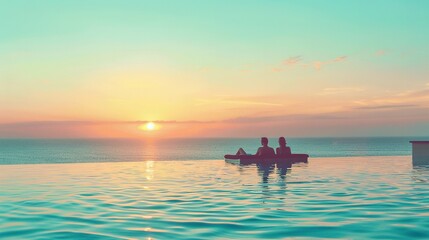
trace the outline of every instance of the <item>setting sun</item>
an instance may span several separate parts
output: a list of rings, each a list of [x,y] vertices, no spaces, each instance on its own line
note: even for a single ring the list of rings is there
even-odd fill
[[[152,131],[156,129],[156,127],[155,123],[151,122],[149,122],[145,124],[143,129],[148,131]]]

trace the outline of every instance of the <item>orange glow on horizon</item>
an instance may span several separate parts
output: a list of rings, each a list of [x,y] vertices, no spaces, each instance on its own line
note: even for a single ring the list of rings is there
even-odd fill
[[[159,127],[153,122],[147,122],[146,124],[138,126],[140,127],[138,128],[144,131],[153,131],[158,129]]]

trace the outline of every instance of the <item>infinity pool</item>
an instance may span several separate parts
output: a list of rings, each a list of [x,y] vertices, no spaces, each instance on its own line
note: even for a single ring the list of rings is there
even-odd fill
[[[107,163],[6,165],[0,165],[0,238],[53,239],[63,238],[70,239],[226,239],[247,238],[251,239],[318,238],[342,238],[353,239],[375,238],[392,239],[429,238],[429,167],[412,167],[410,157],[356,157],[352,158],[328,158],[310,159],[309,164],[295,165],[289,170],[266,166],[241,166],[226,163],[222,160],[158,161]]]

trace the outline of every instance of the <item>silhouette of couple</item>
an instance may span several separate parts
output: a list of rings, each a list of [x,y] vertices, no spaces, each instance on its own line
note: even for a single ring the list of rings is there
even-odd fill
[[[282,156],[286,156],[291,155],[291,151],[290,147],[286,146],[286,141],[284,137],[280,137],[278,141],[280,146],[276,148],[276,152],[274,152],[274,149],[268,146],[268,138],[262,136],[261,141],[262,147],[259,147],[257,152],[256,152],[255,156],[268,157]],[[245,152],[244,149],[241,148],[237,151],[236,155],[250,155]]]

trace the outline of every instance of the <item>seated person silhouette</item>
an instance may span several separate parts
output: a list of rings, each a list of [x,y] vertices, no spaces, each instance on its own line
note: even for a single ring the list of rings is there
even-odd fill
[[[287,156],[292,154],[291,151],[290,147],[286,146],[286,142],[287,143],[284,137],[280,137],[278,141],[279,142],[279,146],[280,147],[276,148],[276,155],[279,156]]]
[[[268,157],[274,157],[275,155],[274,149],[268,146],[268,140],[266,137],[262,137],[261,140],[262,147],[259,147],[257,152],[255,155],[255,156]],[[241,147],[237,152],[236,155],[249,155],[251,154],[247,154]]]

